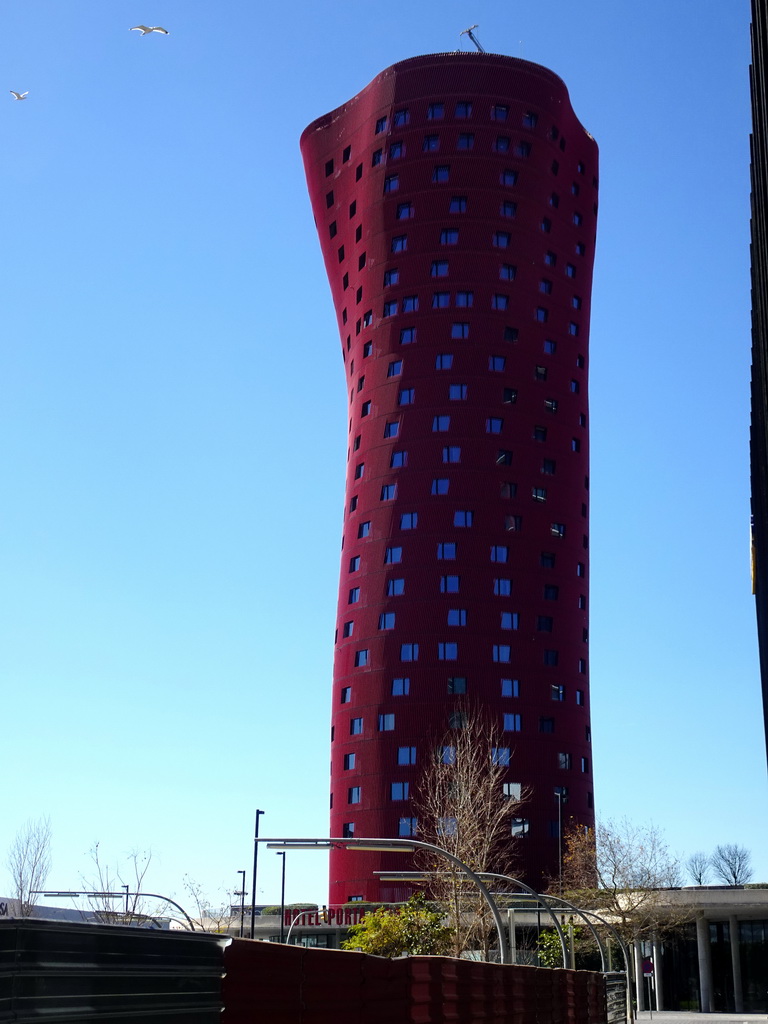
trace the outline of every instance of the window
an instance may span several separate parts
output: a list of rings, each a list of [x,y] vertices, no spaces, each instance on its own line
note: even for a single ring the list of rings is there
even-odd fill
[[[447,746],[443,746],[439,754],[440,763],[448,765],[454,765],[456,762],[456,751],[455,747],[449,745]]]
[[[399,282],[399,270],[395,268],[384,272],[384,287],[395,285]]]
[[[407,248],[407,236],[405,235],[393,237],[391,244],[391,249],[392,253],[405,251]]]
[[[503,730],[508,731],[517,732],[521,731],[521,715],[518,713],[503,713]]]
[[[556,343],[548,338],[544,343],[544,352],[547,354],[554,354],[556,351]]]
[[[543,307],[537,307],[535,311],[535,318],[537,322],[547,322],[548,318],[548,310]]]
[[[354,475],[355,479],[361,479],[364,474],[364,462],[356,465],[355,471]]]
[[[448,274],[448,261],[440,260],[442,261],[434,261],[431,266],[431,275],[433,278],[438,277],[446,277]]]
[[[395,612],[385,612],[380,614],[378,627],[380,630],[389,629],[393,629],[395,626]]]
[[[540,227],[542,232],[547,233],[551,232],[551,219],[544,217],[541,222]]]
[[[495,578],[493,582],[493,592],[495,596],[511,596],[512,582],[510,578]]]
[[[368,649],[362,649],[355,652],[354,663],[355,667],[366,667],[369,663],[369,655],[370,653]]]
[[[378,731],[393,731],[395,728],[395,717],[394,713],[387,713],[385,714],[379,714],[378,719]]]
[[[455,642],[438,642],[438,660],[457,660],[458,656],[458,644]]]
[[[549,198],[549,205],[554,208],[559,208],[559,196],[556,192],[552,192]]]
[[[571,450],[575,452],[580,452],[580,440],[575,438],[571,442]]]
[[[514,218],[516,214],[516,203],[511,201],[502,201],[500,208],[500,216],[507,218]]]
[[[370,535],[371,525],[371,521],[367,521],[359,524],[358,529],[358,538],[362,538],[366,537]]]
[[[362,404],[361,411],[361,418],[365,417],[370,415],[371,407],[371,401],[369,400]]]
[[[519,156],[524,158],[529,156],[531,152],[531,144],[526,141],[520,141],[515,147],[515,155]]]
[[[334,162],[332,158],[326,162],[325,167],[325,173],[326,177],[332,175],[334,168]]]
[[[462,729],[466,727],[467,723],[467,714],[462,711],[450,711],[448,717],[449,728],[454,729]]]
[[[557,400],[553,399],[545,399],[544,406],[546,411],[552,413],[556,413],[558,408],[558,404]]]
[[[397,761],[398,765],[411,765],[416,764],[416,746],[406,746],[404,747],[399,747]]]
[[[455,593],[459,592],[460,584],[460,577],[457,575],[445,575],[440,577],[440,591],[443,593]]]
[[[418,822],[416,817],[401,817],[399,820],[398,835],[402,837],[416,836],[418,829]]]
[[[543,663],[548,666],[557,666],[559,659],[558,651],[553,649],[545,649],[543,653]]]
[[[396,782],[391,784],[391,800],[396,801],[401,801],[409,799],[409,782]]]
[[[448,446],[443,448],[442,453],[442,459],[443,463],[459,463],[461,460],[461,448],[457,446]]]
[[[466,400],[468,389],[466,384],[451,384],[449,387],[449,401],[461,401]]]
[[[444,118],[444,103],[434,103],[429,105],[427,113],[428,120],[436,120]]]
[[[410,117],[408,108],[403,108],[403,109],[396,111],[393,118],[393,126],[401,126],[409,123]]]
[[[501,680],[501,693],[502,697],[519,697],[519,679],[510,679],[506,678]]]
[[[431,489],[431,495],[444,495],[448,493],[449,487],[449,478],[437,478],[432,480]]]
[[[498,231],[493,233],[493,246],[499,248],[508,248],[510,243],[510,233]]]
[[[360,587],[356,587],[349,590],[348,604],[358,603],[360,599]]]
[[[343,161],[344,163],[348,162],[351,157],[351,146],[346,146],[343,151]]]
[[[402,298],[402,312],[413,312],[418,310],[418,296],[407,296]]]
[[[387,376],[388,378],[400,375],[402,373],[403,361],[401,360],[395,360],[388,365]]]
[[[418,660],[419,647],[418,643],[407,643],[401,645],[400,654],[400,660],[403,662],[413,662]]]
[[[565,536],[566,528],[565,524],[557,522],[553,522],[551,525],[550,530],[551,535],[559,538],[563,538]]]
[[[516,171],[511,169],[504,169],[500,175],[500,184],[508,186],[513,186],[516,184],[518,175]]]
[[[505,516],[505,529],[510,532],[520,532],[522,529],[522,516],[518,514]],[[516,493],[516,484],[506,484],[505,486],[514,488]],[[504,497],[505,493],[502,493],[502,497]]]
[[[496,152],[508,152],[510,148],[511,140],[509,136],[497,136],[494,142],[493,147]]]
[[[460,133],[457,142],[457,150],[469,150],[473,148],[474,144],[474,134],[470,133]]]
[[[342,838],[350,838],[354,837],[354,832],[355,826],[354,822],[348,822],[342,824]],[[353,755],[347,755],[350,756],[355,756]]]
[[[392,696],[404,696],[409,694],[410,686],[410,679],[407,677],[400,677],[392,680],[392,685],[391,690]]]
[[[557,702],[563,702],[565,698],[565,690],[563,685],[557,684],[552,684],[550,687],[550,699]]]
[[[517,801],[521,801],[522,789],[521,782],[502,783],[502,794],[504,799],[509,799]]]
[[[334,238],[337,233],[337,222],[333,221],[329,226],[329,232],[330,238]]]
[[[517,630],[519,627],[519,613],[515,612],[502,612],[500,624],[501,628],[507,630]]]
[[[437,292],[433,293],[432,302],[432,308],[448,308],[450,304],[450,292]]]
[[[466,212],[467,206],[467,196],[457,196],[451,198],[449,205],[449,213],[462,213]]]
[[[442,229],[440,235],[440,245],[454,245],[458,244],[458,240],[459,234],[457,229]]]
[[[573,223],[576,225],[581,225],[583,221],[583,216],[578,212],[573,213]]]
[[[511,835],[514,837],[522,837],[528,834],[529,830],[529,822],[527,818],[515,817],[511,821]]]
[[[579,706],[584,706],[585,700],[585,694],[583,690],[576,690],[576,704]]]
[[[350,770],[355,768],[356,762],[356,753],[349,753],[344,755],[343,764],[344,770]]]
[[[398,204],[396,216],[398,220],[409,219],[414,218],[414,207],[412,203],[402,203]]]
[[[491,548],[490,561],[497,563],[506,563],[508,559],[508,547],[501,545],[493,545]]]
[[[349,571],[352,572],[358,571],[360,567],[360,556],[351,556],[349,564]]]
[[[361,787],[357,786],[348,788],[348,804],[356,804],[360,803],[361,799]]]
[[[517,400],[517,389],[505,387],[502,394],[502,401],[506,404],[514,404]]]
[[[547,428],[539,426],[535,426],[533,429],[533,439],[538,442],[542,442],[546,441],[547,433]]]
[[[575,266],[570,263],[566,265],[566,275],[570,278],[574,278],[576,275],[576,270]]]
[[[415,400],[415,388],[405,388],[400,390],[398,397],[398,405],[403,406],[412,405]],[[398,425],[394,424],[396,431]]]
[[[437,354],[435,362],[435,369],[442,370],[451,369],[453,364],[453,354]]]
[[[589,759],[585,757],[581,757],[581,773],[589,773]]]
[[[502,372],[505,370],[506,362],[506,358],[501,356],[492,356],[489,357],[489,370],[496,372]]]
[[[505,341],[510,341],[512,342],[517,341],[519,334],[518,328],[509,326],[504,327],[503,337]]]
[[[364,344],[363,349],[363,357],[365,358],[371,355],[372,351],[372,347],[373,343],[369,341]]]
[[[470,291],[460,291],[456,293],[456,306],[460,308],[471,308],[473,305],[474,297],[474,293]]]
[[[486,419],[486,433],[499,434],[502,432],[503,423],[503,419],[498,417],[490,417]]]
[[[396,564],[402,562],[402,547],[398,546],[394,546],[390,547],[387,547],[385,551],[385,564]]]
[[[359,735],[363,733],[363,717],[351,719],[350,724],[350,735]]]
[[[492,653],[494,662],[506,664],[510,662],[511,658],[511,647],[508,645],[493,645]]]
[[[514,280],[516,276],[516,266],[509,264],[502,264],[500,267],[500,279],[505,280]]]
[[[416,337],[416,327],[407,327],[400,330],[400,344],[403,345],[415,343]]]
[[[422,149],[426,152],[439,150],[439,136],[435,134],[431,134],[424,136],[423,140]]]
[[[372,166],[376,166],[382,163],[383,157],[383,149],[376,149],[372,154],[372,158],[371,162]]]
[[[437,556],[438,560],[455,560],[456,556],[456,544],[453,542],[444,542],[438,544],[437,551]]]
[[[541,502],[545,502],[547,497],[547,492],[545,488],[538,487],[534,487],[532,490],[532,497],[534,501]]]
[[[471,117],[472,111],[472,106],[471,102],[465,101],[457,102],[455,109],[455,117],[459,119],[467,119]]]
[[[578,669],[580,674],[586,674],[587,668],[586,669],[587,664],[586,659],[580,658],[578,662]]]
[[[510,450],[501,449],[497,451],[496,462],[497,465],[511,465],[513,454]]]
[[[393,192],[399,189],[399,176],[395,174],[385,177],[384,181],[383,190],[385,194]]]
[[[380,500],[383,501],[394,500],[396,496],[396,484],[388,484],[382,486],[380,494]]]
[[[437,827],[437,834],[440,836],[452,836],[456,834],[458,825],[457,818],[454,816],[447,816],[443,817],[439,817]]]
[[[377,119],[375,127],[375,134],[379,134],[387,129],[387,117],[385,116]]]
[[[581,309],[582,305],[582,301],[579,296],[573,295],[571,302],[572,308]]]
[[[542,567],[547,568],[555,568],[555,554],[547,552],[542,552],[540,558],[540,563]]]
[[[385,423],[384,434],[384,438],[388,438],[397,437],[399,432],[399,421],[389,421]],[[400,402],[400,404],[408,404],[406,403]]]
[[[491,119],[495,121],[506,121],[508,114],[508,107],[503,105],[494,105],[491,109]]]
[[[491,308],[495,310],[507,310],[509,301],[507,296],[502,294],[497,293],[492,296]]]
[[[358,501],[358,496],[354,495],[350,500],[349,511],[350,513],[355,511],[357,509]]]
[[[432,177],[432,183],[443,183],[449,181],[450,165],[436,165],[433,170]]]
[[[495,765],[509,766],[510,762],[510,747],[491,747],[491,763]]]
[[[543,589],[543,595],[545,600],[558,600],[559,594],[559,587],[555,585],[545,585]]]
[[[404,593],[405,587],[405,580],[402,578],[394,578],[387,581],[387,596],[400,596]]]
[[[570,322],[568,328],[568,334],[571,336],[578,336],[579,332],[579,325],[573,322]]]
[[[535,127],[537,123],[538,117],[536,114],[530,111],[526,111],[523,116],[523,125],[530,128]]]
[[[343,687],[340,692],[340,702],[342,704],[351,702],[351,687]],[[344,625],[351,625],[351,623],[348,623]],[[349,634],[344,635],[351,635],[351,630]]]
[[[473,524],[473,519],[474,513],[470,510],[457,510],[454,512],[453,525],[456,527],[471,527]]]
[[[411,512],[409,513],[403,513],[400,518],[400,528],[404,530],[416,529],[418,522],[418,512]]]

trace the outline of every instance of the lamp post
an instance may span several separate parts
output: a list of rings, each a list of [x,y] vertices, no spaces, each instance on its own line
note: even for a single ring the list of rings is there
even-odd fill
[[[285,917],[285,883],[286,861],[286,850],[277,852],[277,856],[282,857],[281,901],[280,920],[280,943],[284,945],[285,933],[284,923]]]
[[[234,894],[240,896],[240,918],[239,937],[243,938],[244,926],[244,912],[245,888],[245,877],[246,873],[245,870],[238,870],[238,873],[241,877],[241,884],[240,891]]]
[[[561,894],[563,886],[562,867],[562,807],[564,799],[568,799],[564,795],[562,785],[555,788],[555,793],[558,803],[558,867],[559,889]]]
[[[386,851],[412,853],[417,849],[428,850],[448,860],[476,884],[489,908],[494,920],[498,938],[500,963],[504,964],[509,963],[509,956],[505,940],[503,923],[496,903],[480,877],[466,864],[447,850],[433,844],[413,839],[369,838],[354,839],[346,837],[340,838],[266,839],[257,839],[256,842],[267,842],[268,848],[318,850],[329,850],[333,848],[366,851]]]
[[[257,867],[259,827],[259,817],[265,812],[257,808],[255,819],[254,848],[253,859],[251,911],[250,930],[250,938],[253,939],[255,931],[255,911],[256,891]]]

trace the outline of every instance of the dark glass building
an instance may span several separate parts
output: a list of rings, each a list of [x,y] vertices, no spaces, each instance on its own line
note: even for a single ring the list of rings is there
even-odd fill
[[[337,316],[348,395],[348,453],[333,689],[331,835],[408,837],[419,829],[412,795],[420,773],[451,728],[461,728],[463,707],[481,706],[503,731],[508,796],[528,787],[532,794],[511,826],[511,836],[533,885],[558,872],[558,802],[563,799],[562,818],[590,826],[594,820],[588,683],[589,457],[587,376],[590,299],[597,212],[597,145],[572,111],[565,85],[552,71],[526,61],[481,52],[420,56],[391,66],[347,103],[309,125],[300,139],[310,195]],[[401,898],[403,890],[377,881],[373,871],[409,867],[402,854],[337,852],[331,855],[331,902]]]

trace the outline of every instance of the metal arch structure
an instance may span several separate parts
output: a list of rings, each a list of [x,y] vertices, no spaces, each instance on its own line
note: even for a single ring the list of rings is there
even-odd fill
[[[299,839],[259,838],[254,841],[260,843],[277,844],[284,849],[327,849],[340,848],[352,850],[386,850],[412,852],[416,849],[428,850],[448,860],[476,884],[488,906],[493,917],[498,937],[500,963],[509,964],[509,956],[505,939],[504,926],[497,906],[491,894],[479,875],[457,857],[436,845],[413,839],[369,838],[335,838],[303,838]]]

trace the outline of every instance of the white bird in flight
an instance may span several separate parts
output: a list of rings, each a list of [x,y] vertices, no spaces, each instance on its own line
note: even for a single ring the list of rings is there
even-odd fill
[[[13,90],[10,90],[14,100],[24,100],[28,95],[28,91],[21,93],[17,92]]]
[[[132,31],[137,30],[141,32],[142,36],[155,32],[163,34],[169,34],[167,30],[159,26],[151,26],[139,25],[129,29]]]

